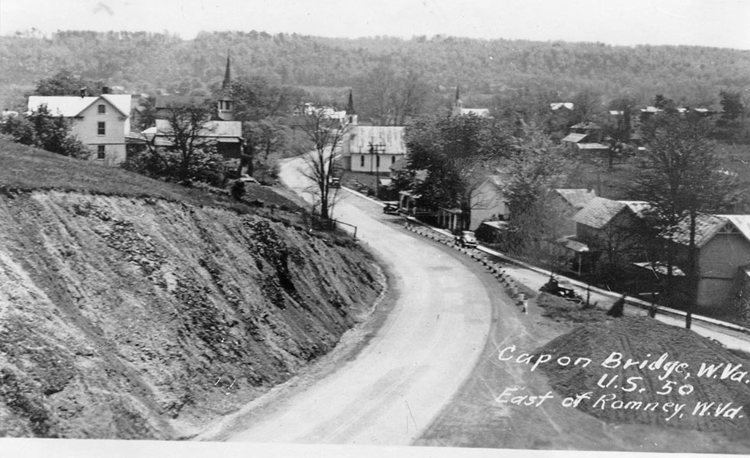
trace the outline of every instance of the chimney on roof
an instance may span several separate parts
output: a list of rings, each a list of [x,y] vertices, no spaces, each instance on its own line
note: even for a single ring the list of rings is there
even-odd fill
[[[111,92],[110,87],[106,86],[103,86],[102,89],[102,94],[110,94]]]
[[[81,98],[86,97],[87,93],[87,86],[86,88],[85,86],[80,88],[80,96]]]

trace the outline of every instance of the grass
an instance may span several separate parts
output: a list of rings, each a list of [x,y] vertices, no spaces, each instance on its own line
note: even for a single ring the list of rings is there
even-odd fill
[[[0,139],[0,190],[4,192],[42,190],[72,191],[85,193],[129,197],[149,197],[201,206],[221,207],[243,212],[258,213],[257,207],[275,206],[283,210],[295,212],[302,210],[296,203],[276,192],[272,188],[251,184],[247,185],[244,200],[254,206],[243,204],[232,200],[224,190],[199,187],[191,188],[154,179],[115,167],[109,167],[93,162],[74,159],[16,143],[5,139]]]

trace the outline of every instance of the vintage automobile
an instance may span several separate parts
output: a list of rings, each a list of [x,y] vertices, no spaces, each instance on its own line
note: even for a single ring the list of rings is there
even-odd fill
[[[398,213],[398,203],[394,201],[395,202],[385,202],[384,201],[385,205],[383,208],[383,212],[384,214],[397,215]]]
[[[564,281],[559,281],[553,276],[551,276],[548,282],[541,287],[540,291],[555,295],[574,302],[581,303],[583,302],[583,298],[575,292],[571,284]]]
[[[341,184],[340,179],[339,177],[331,177],[329,180],[329,187],[332,188],[341,188]]]
[[[475,235],[473,231],[462,231],[461,234],[456,236],[454,240],[456,244],[462,247],[467,248],[477,248],[477,241]]]

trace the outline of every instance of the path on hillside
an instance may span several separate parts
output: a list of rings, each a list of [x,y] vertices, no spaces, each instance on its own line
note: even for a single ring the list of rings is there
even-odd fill
[[[333,443],[405,445],[414,441],[448,402],[474,368],[487,340],[490,327],[492,302],[480,280],[467,266],[450,254],[388,224],[379,205],[342,191],[342,198],[335,208],[335,218],[358,225],[357,237],[385,262],[392,275],[390,287],[398,291],[397,299],[385,321],[356,356],[320,380],[280,396],[266,408],[251,410],[233,419],[231,423],[201,437],[205,439],[219,439],[276,442]],[[298,171],[299,159],[284,163],[281,172],[282,180],[295,191],[302,191],[307,186]]]

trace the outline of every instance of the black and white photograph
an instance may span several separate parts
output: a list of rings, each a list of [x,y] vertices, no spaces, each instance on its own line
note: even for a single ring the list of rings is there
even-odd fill
[[[0,457],[198,457],[297,456],[438,457],[657,456],[750,454],[750,0],[247,0],[0,0]]]

